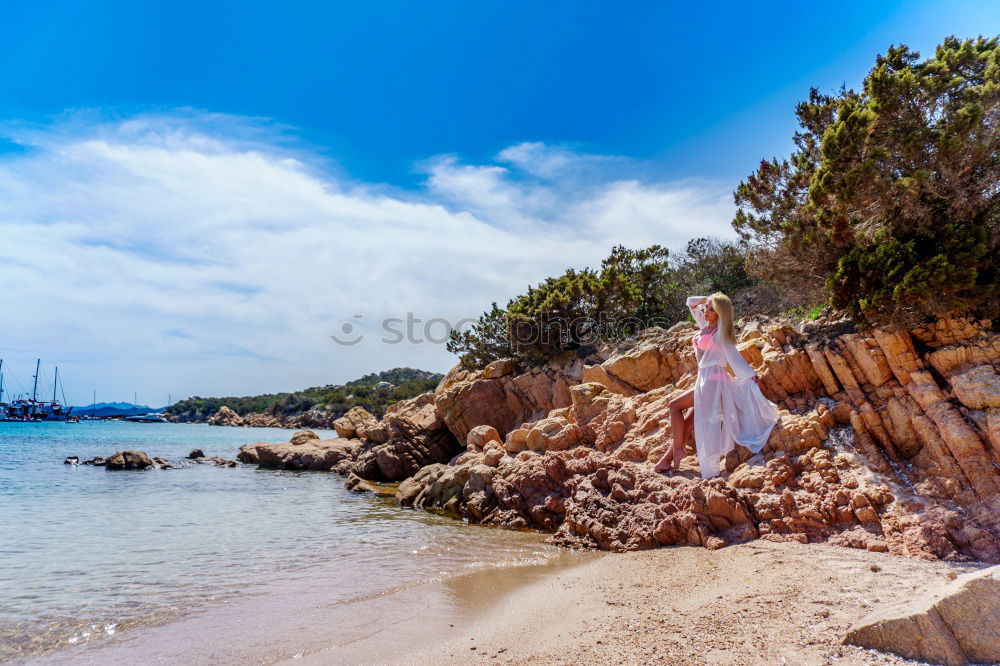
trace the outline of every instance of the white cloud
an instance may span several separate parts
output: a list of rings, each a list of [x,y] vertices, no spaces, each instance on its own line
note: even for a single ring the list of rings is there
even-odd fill
[[[6,127],[6,136],[25,149],[0,154],[0,308],[5,312],[0,353],[21,380],[29,376],[34,355],[63,366],[71,402],[88,401],[91,385],[106,399],[128,398],[135,389],[148,403],[164,403],[167,395],[254,393],[333,383],[401,364],[444,371],[455,361],[439,344],[382,344],[378,321],[387,316],[443,317],[451,321],[478,314],[494,300],[502,303],[528,286],[569,267],[596,266],[614,244],[679,246],[698,234],[730,236],[731,200],[728,187],[715,183],[668,183],[641,179],[642,165],[622,157],[588,155],[539,143],[518,144],[499,152],[493,164],[465,164],[455,156],[433,156],[422,165],[427,175],[425,186],[409,193],[339,177],[318,155],[300,147],[286,129],[249,119],[185,111],[108,121],[78,114],[46,126]],[[329,338],[345,320],[361,325],[369,335],[353,348],[335,345]]]

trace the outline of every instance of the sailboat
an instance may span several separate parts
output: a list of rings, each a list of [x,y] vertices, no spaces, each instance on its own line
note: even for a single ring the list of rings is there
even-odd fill
[[[2,366],[4,360],[0,359],[0,421],[4,421],[7,420],[9,414],[8,409],[8,405],[3,402],[3,379]]]
[[[38,382],[40,367],[40,358],[36,362],[32,395],[30,399],[20,398],[12,401],[8,404],[0,403],[0,411],[6,412],[0,415],[0,419],[7,421],[66,421],[76,417],[70,417],[73,407],[66,407],[57,400],[57,392],[60,385],[59,380],[58,368],[56,366],[53,387],[52,401],[43,401],[38,399]]]

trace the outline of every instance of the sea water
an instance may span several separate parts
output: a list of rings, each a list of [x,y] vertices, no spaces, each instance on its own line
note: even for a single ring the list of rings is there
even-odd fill
[[[207,455],[235,459],[240,445],[256,441],[288,441],[289,429],[217,427],[192,424],[147,424],[96,421],[78,423],[0,423],[0,661],[76,647],[181,617],[197,610],[252,596],[268,585],[308,581],[331,603],[382,593],[391,588],[478,569],[544,561],[554,554],[539,535],[482,528],[451,519],[397,507],[393,501],[346,491],[342,477],[329,473],[263,470],[247,464],[232,468],[182,462],[191,449],[200,448]],[[63,464],[68,455],[82,460],[134,448],[185,466],[167,470],[110,471],[102,467]]]

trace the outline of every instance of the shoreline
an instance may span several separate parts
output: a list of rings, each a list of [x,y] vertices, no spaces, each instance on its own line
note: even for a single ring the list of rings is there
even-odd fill
[[[443,571],[427,580],[393,581],[391,571],[386,573],[385,585],[347,598],[336,599],[331,589],[338,573],[335,560],[320,569],[306,570],[295,578],[248,586],[245,597],[228,603],[197,609],[181,617],[142,627],[96,642],[13,661],[19,664],[131,664],[252,663],[256,664],[297,663],[305,656],[336,650],[338,662],[342,655],[352,654],[347,663],[365,661],[364,656],[386,633],[409,643],[420,641],[431,632],[444,633],[481,608],[488,608],[488,597],[509,592],[527,577],[546,577],[603,555],[599,553],[570,551],[538,543],[541,560],[488,565],[461,573]],[[429,607],[438,611],[427,615]]]
[[[325,603],[322,594],[269,592],[257,598],[193,614],[173,622],[122,635],[119,639],[28,660],[33,664],[161,663],[350,664],[408,663],[413,664],[721,663],[914,664],[897,656],[839,644],[848,627],[878,607],[918,595],[922,589],[988,565],[911,559],[823,544],[780,543],[760,540],[712,551],[696,547],[676,547],[628,553],[562,551],[546,562],[484,569],[422,582],[341,603]]]
[[[839,643],[849,627],[878,607],[919,595],[924,588],[949,580],[951,576],[989,566],[912,559],[824,544],[805,544],[760,540],[715,550],[686,546],[608,555],[545,580],[526,585],[454,629],[451,638],[430,637],[418,646],[386,652],[365,663],[455,664],[736,664],[919,664],[895,655]],[[319,657],[305,660],[305,664],[341,663]]]

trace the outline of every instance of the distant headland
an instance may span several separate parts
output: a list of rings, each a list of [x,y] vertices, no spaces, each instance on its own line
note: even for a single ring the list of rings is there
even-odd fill
[[[163,410],[169,420],[176,422],[197,423],[209,423],[213,425],[301,428],[333,428],[333,422],[354,407],[363,407],[366,411],[381,417],[389,406],[433,390],[442,378],[442,374],[406,367],[397,368],[369,374],[343,384],[308,388],[300,391],[252,396],[216,398],[192,397],[170,405]]]

